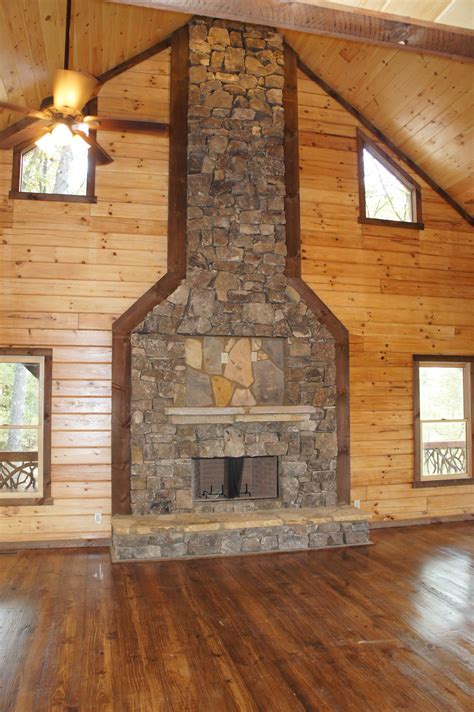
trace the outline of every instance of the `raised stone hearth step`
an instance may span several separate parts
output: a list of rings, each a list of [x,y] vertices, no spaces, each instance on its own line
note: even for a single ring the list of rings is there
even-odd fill
[[[114,561],[160,559],[184,557],[193,557],[324,548],[330,546],[348,546],[369,544],[368,521],[370,514],[349,506],[314,508],[293,508],[237,513],[212,513],[208,514],[186,513],[163,515],[131,516],[115,516],[112,520],[112,556]]]

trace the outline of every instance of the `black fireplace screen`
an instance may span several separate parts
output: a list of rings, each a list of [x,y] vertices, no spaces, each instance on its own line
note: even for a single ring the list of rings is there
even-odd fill
[[[197,458],[195,462],[195,482],[194,491],[195,499],[219,499],[274,498],[278,496],[278,458],[273,456],[256,457]]]

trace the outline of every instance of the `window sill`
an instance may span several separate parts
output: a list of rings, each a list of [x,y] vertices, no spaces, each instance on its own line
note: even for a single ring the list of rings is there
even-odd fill
[[[418,480],[413,482],[413,487],[416,488],[432,487],[445,486],[458,486],[474,484],[474,477],[466,477],[462,478],[443,479],[437,480]]]
[[[409,222],[389,220],[380,219],[363,217],[359,217],[358,222],[362,224],[377,225],[389,227],[405,228],[409,229],[420,230],[424,230],[424,223],[418,222]]]
[[[33,497],[29,498],[25,497],[23,498],[17,497],[5,498],[7,497],[1,498],[0,496],[0,507],[5,507],[12,506],[10,507],[29,506],[48,506],[53,504],[54,500],[49,497]]]
[[[9,191],[9,198],[17,200],[27,200],[46,201],[55,202],[78,203],[97,203],[97,196],[68,195],[66,194],[59,194],[33,193],[17,191]]]

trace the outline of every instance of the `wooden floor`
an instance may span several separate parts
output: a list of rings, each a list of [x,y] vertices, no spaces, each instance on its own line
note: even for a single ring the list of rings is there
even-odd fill
[[[0,712],[200,711],[375,711],[444,712],[471,709],[472,661],[469,657],[468,619],[473,600],[473,525],[456,523],[373,532],[374,547],[177,562],[110,565],[108,550],[48,550],[0,554]]]

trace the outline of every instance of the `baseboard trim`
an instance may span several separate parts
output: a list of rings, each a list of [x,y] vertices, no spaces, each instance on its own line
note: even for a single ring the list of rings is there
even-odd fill
[[[375,529],[393,527],[402,527],[426,525],[447,523],[452,522],[461,522],[474,520],[474,513],[444,516],[437,516],[426,518],[399,520],[369,521],[369,529]]]
[[[32,541],[10,542],[0,542],[0,552],[5,552],[36,549],[76,548],[92,548],[111,547],[111,537],[105,537],[103,538],[80,539],[58,540],[46,540]]]

